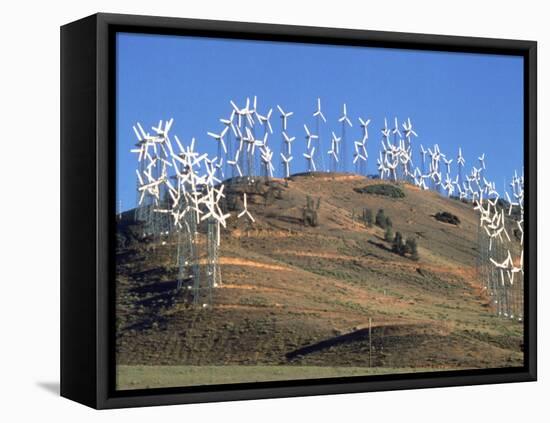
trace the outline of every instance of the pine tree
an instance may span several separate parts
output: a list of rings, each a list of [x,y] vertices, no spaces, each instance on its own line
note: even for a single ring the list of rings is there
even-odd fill
[[[407,252],[411,255],[411,259],[417,261],[419,258],[418,253],[417,242],[415,238],[408,238],[406,242],[406,246]]]
[[[383,209],[379,209],[376,215],[375,221],[376,225],[383,229],[387,228],[386,227],[386,217]]]
[[[391,228],[392,227],[387,227],[385,232],[385,236],[384,237],[387,242],[392,242],[393,240],[393,232]]]
[[[396,231],[394,241],[393,239],[392,251],[400,255],[404,255],[405,251],[405,246],[401,232],[397,232]]]
[[[366,207],[363,211],[363,220],[366,226],[371,227],[373,226],[373,214],[371,209],[367,208]]]
[[[316,206],[314,200],[310,196],[306,196],[306,205],[303,210],[303,224],[311,226],[318,226],[318,215],[317,211],[320,207],[320,202],[321,200],[319,196]]]

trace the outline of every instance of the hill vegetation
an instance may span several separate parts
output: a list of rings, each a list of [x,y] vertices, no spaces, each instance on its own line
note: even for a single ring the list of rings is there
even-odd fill
[[[444,211],[442,212],[437,212],[434,216],[436,220],[454,225],[458,226],[460,223],[460,219],[455,215],[449,212]]]
[[[393,198],[405,198],[405,193],[399,186],[391,184],[385,183],[387,184],[374,184],[359,188],[355,188],[355,191],[360,193],[376,195],[385,196]]]
[[[204,307],[191,307],[187,287],[177,292],[176,235],[150,242],[138,237],[140,227],[129,217],[120,221],[117,236],[117,321],[116,352],[120,371],[139,380],[125,379],[131,387],[141,387],[154,381],[138,378],[140,368],[162,365],[180,369],[189,366],[261,366],[264,380],[277,379],[277,370],[295,365],[297,369],[322,367],[365,369],[365,374],[396,372],[400,370],[415,371],[520,366],[523,362],[523,329],[521,323],[497,318],[476,276],[477,218],[470,204],[450,200],[407,184],[399,188],[405,195],[397,197],[377,194],[395,189],[395,185],[347,174],[293,176],[290,180],[262,180],[257,187],[238,182],[226,188],[226,211],[241,210],[240,198],[245,191],[255,223],[231,218],[222,235],[220,257],[222,284],[214,289],[212,302]],[[460,220],[460,227],[440,224],[433,216],[444,209]],[[237,372],[244,382],[254,377],[251,373]],[[315,219],[305,216],[304,210],[315,212]],[[391,187],[369,189],[370,185]]]

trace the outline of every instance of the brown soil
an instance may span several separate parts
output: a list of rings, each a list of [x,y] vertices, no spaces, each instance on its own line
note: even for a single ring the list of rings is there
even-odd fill
[[[282,196],[266,206],[261,194],[249,193],[249,209],[257,221],[253,225],[231,218],[227,229],[222,232],[220,263],[223,282],[213,290],[211,304],[206,289],[199,308],[189,304],[190,290],[176,291],[175,239],[166,239],[166,245],[144,243],[131,234],[140,230],[131,222],[120,222],[119,234],[125,241],[117,252],[117,363],[147,365],[289,364],[332,366],[361,366],[443,368],[484,368],[522,365],[523,357],[520,346],[523,341],[522,324],[495,317],[476,278],[477,219],[470,205],[404,184],[405,198],[396,199],[357,193],[354,188],[380,182],[353,175],[316,175],[295,176],[290,181],[273,181],[282,191]],[[375,212],[381,208],[392,218],[394,230],[418,240],[420,260],[416,261],[392,253],[389,243],[383,240],[383,230],[377,227],[367,228],[358,218],[366,206]],[[309,193],[316,200],[320,196],[319,227],[305,227],[301,221],[301,212]],[[441,209],[460,217],[460,227],[438,223],[432,216]],[[246,191],[246,187],[226,188],[226,193]],[[372,323],[369,340],[369,318]]]

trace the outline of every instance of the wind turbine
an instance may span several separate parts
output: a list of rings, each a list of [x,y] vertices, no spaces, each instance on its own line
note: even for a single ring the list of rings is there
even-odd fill
[[[304,129],[306,133],[306,136],[305,136],[307,143],[307,148],[310,149],[311,147],[311,141],[314,139],[318,139],[318,135],[312,134],[309,130],[306,124],[304,124]]]
[[[294,140],[294,136],[290,142],[289,139],[290,139],[286,131],[287,131],[288,118],[292,116],[294,112],[285,112],[281,106],[278,105],[276,106],[279,111],[282,124],[281,152],[285,147],[285,142],[287,149],[287,156],[290,156],[290,143]],[[282,163],[283,168],[285,163]]]
[[[316,168],[314,160],[315,147],[314,147],[306,153],[303,153],[303,155],[306,159],[306,161],[308,165],[308,171],[311,172],[313,171],[314,173],[316,170]]]
[[[318,137],[318,143],[320,151],[323,151],[323,147],[321,134],[320,127],[320,120],[322,120],[326,124],[327,121],[324,115],[321,110],[321,102],[320,98],[317,98],[317,110],[313,113],[313,117],[316,118],[316,133]],[[325,171],[324,157],[322,153],[321,156],[321,171]]]
[[[418,134],[413,130],[412,125],[410,118],[407,118],[407,121],[402,124],[405,133],[405,137],[410,139],[412,135],[413,136],[418,137]]]
[[[218,157],[221,157],[221,148],[223,148],[224,153],[227,154],[227,150],[224,138],[225,135],[229,129],[230,128],[226,126],[222,131],[220,134],[218,134],[211,132],[207,132],[207,136],[208,135],[218,141]]]
[[[360,116],[358,119],[360,123],[360,125],[363,130],[364,131],[363,136],[364,139],[368,139],[368,125],[370,124],[371,120],[372,119],[363,120]]]
[[[283,169],[284,174],[288,178],[290,175],[289,161],[292,160],[291,151],[291,145],[295,138],[296,137],[289,137],[286,132],[282,131],[283,139],[283,144],[281,148],[281,156],[282,160],[281,164]],[[286,157],[282,152],[282,151],[286,151]]]
[[[261,153],[261,159],[264,166],[265,176],[266,178],[273,177],[273,172],[274,168],[272,164],[272,159],[273,153],[269,147],[269,146],[265,145],[265,144],[260,147]]]
[[[227,144],[227,151],[226,156],[230,158],[233,154],[233,146],[232,133],[237,139],[238,133],[233,122],[234,122],[234,118],[236,114],[235,110],[233,109],[230,114],[229,118],[220,118],[219,121],[227,127],[232,130],[228,132],[226,146]],[[226,167],[225,172],[229,174],[229,168],[226,162]]]
[[[465,165],[465,160],[462,154],[462,150],[459,146],[457,159],[458,173],[458,183],[461,184],[463,183],[462,179],[462,172]]]
[[[331,171],[336,172],[338,168],[339,162],[339,156],[340,152],[339,149],[339,145],[341,141],[341,137],[337,137],[333,131],[332,133],[331,144],[331,148],[328,152],[329,156],[331,156]]]
[[[447,169],[447,175],[450,175],[450,166],[453,160],[454,159],[446,159],[444,156],[443,159],[442,159]]]
[[[290,176],[290,161],[292,161],[293,157],[291,156],[286,157],[283,153],[280,153],[285,171],[286,178],[289,178]]]
[[[342,160],[343,172],[346,172],[347,166],[347,150],[346,133],[345,129],[347,123],[351,127],[353,126],[350,120],[347,115],[347,107],[345,102],[343,105],[343,111],[342,116],[337,120],[342,123],[342,133],[341,137],[343,144],[342,152],[343,158]]]
[[[239,164],[239,157],[242,149],[238,149],[233,160],[227,160],[227,162],[233,169],[233,173],[232,171],[233,177],[235,173],[234,170],[237,170],[238,176],[243,178],[243,174],[241,168]]]
[[[425,174],[425,161],[426,155],[428,152],[428,151],[424,149],[423,145],[421,143],[420,148],[421,153],[422,157],[422,161],[421,159],[422,166],[421,170],[422,174]]]
[[[264,130],[266,134],[269,129],[269,134],[273,134],[273,130],[270,121],[271,116],[273,109],[270,108],[267,114],[264,116],[256,112],[256,115],[260,124],[266,128]]]
[[[237,216],[239,219],[244,216],[246,215],[254,224],[255,220],[248,210],[247,203],[247,194],[245,193],[243,193],[243,202],[244,208]]]
[[[285,112],[282,108],[281,106],[277,105],[277,107],[280,113],[280,116],[282,120],[282,127],[283,131],[286,131],[287,129],[288,118],[294,114],[294,112]]]
[[[485,168],[485,153],[482,153],[480,157],[478,157],[479,163],[480,161],[480,165],[479,174],[480,178],[483,176]]]

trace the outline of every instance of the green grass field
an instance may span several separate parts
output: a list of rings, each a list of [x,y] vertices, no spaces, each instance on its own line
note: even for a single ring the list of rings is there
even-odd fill
[[[135,366],[119,365],[117,369],[117,389],[122,390],[147,388],[174,387],[268,381],[308,379],[389,374],[434,371],[439,369],[419,368],[382,368],[348,367],[294,366],[247,366],[241,365],[211,366]]]

